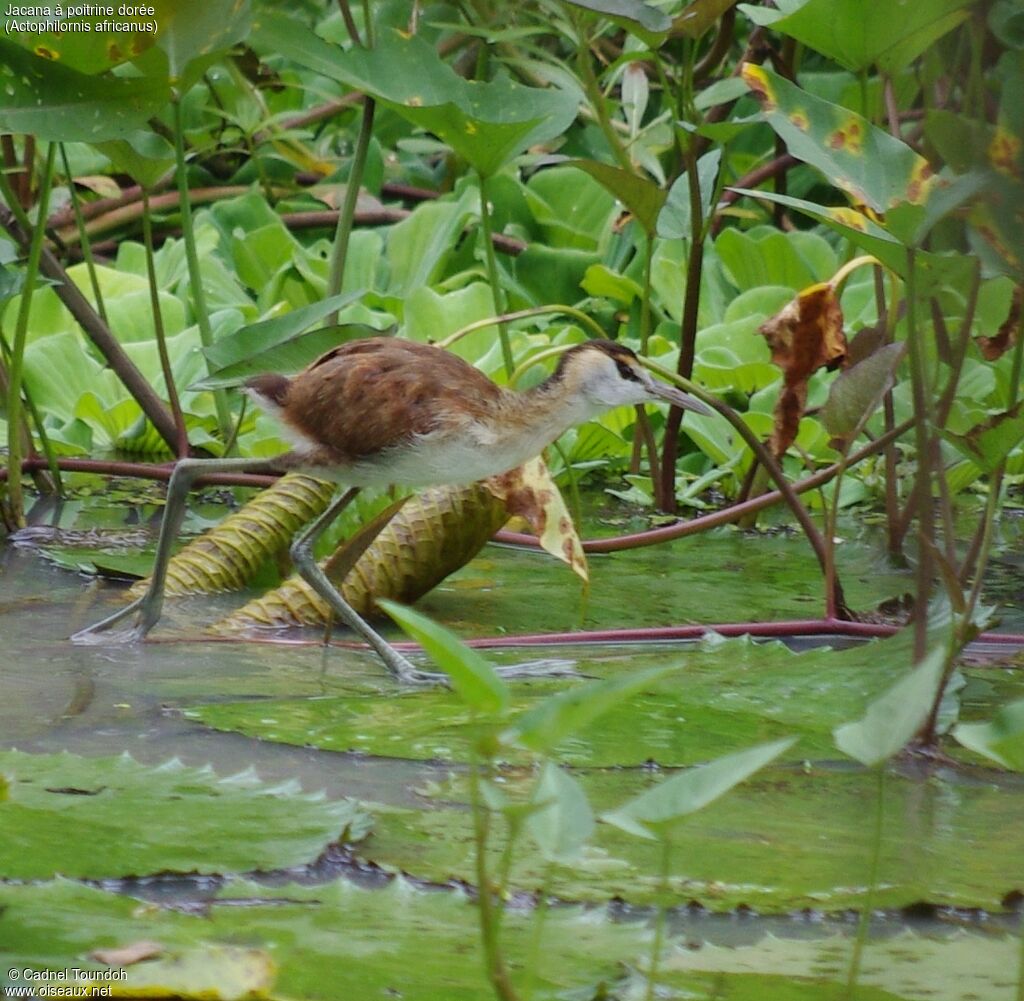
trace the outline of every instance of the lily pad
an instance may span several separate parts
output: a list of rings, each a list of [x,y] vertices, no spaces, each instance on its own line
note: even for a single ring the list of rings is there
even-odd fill
[[[877,785],[870,771],[791,765],[768,768],[696,814],[673,835],[670,871],[671,904],[683,906],[695,900],[711,911],[727,911],[744,904],[762,913],[785,913],[808,907],[831,913],[864,905],[872,834],[865,818]],[[1013,780],[940,782],[892,775],[887,783],[877,907],[898,908],[921,902],[998,910],[1007,894],[1024,888],[1019,859],[1019,811]],[[373,834],[356,849],[360,856],[385,867],[438,881],[475,879],[472,861],[473,832],[466,777],[461,773],[423,792],[442,809],[418,810],[376,807]],[[569,868],[559,869],[548,889],[566,899],[597,902],[619,897],[633,904],[652,904],[657,901],[660,846],[599,823],[593,842]],[[596,814],[612,810],[666,777],[646,771],[617,770],[575,773]],[[535,892],[546,883],[548,863],[525,840],[517,845],[510,877],[513,890]],[[505,773],[502,787],[510,800],[525,801],[534,778],[532,774]],[[492,844],[495,865],[504,846],[501,835]]]
[[[577,662],[577,672],[590,677],[623,677],[639,674],[646,667],[677,665],[678,669],[613,708],[554,749],[555,759],[576,767],[634,766],[650,761],[666,766],[689,765],[760,742],[797,734],[803,738],[789,757],[794,759],[832,757],[830,729],[854,718],[911,663],[909,638],[902,637],[840,651],[819,648],[798,655],[779,643],[758,643],[742,639],[648,652],[633,651]],[[284,743],[421,760],[469,760],[475,724],[459,698],[444,689],[378,694],[337,694],[213,703],[188,709],[186,715],[212,727]],[[565,678],[518,680],[512,687],[512,714],[516,717],[567,686]],[[508,761],[526,763],[530,755],[509,750]]]
[[[162,959],[127,967],[126,981],[114,982],[115,990],[137,996],[181,996],[174,962],[208,966],[205,997],[229,997],[221,987],[243,947],[253,962],[261,955],[278,971],[272,996],[323,1001],[394,997],[410,1001],[477,1001],[489,995],[479,948],[477,908],[461,892],[423,892],[399,877],[387,889],[367,890],[343,879],[324,885],[267,887],[243,881],[233,882],[206,906],[195,906],[191,913],[169,910],[61,880],[38,886],[0,887],[0,938],[9,967],[35,969],[102,968],[86,956],[96,948],[114,948],[145,939],[162,945]],[[601,983],[620,978],[625,962],[633,963],[645,950],[649,933],[644,925],[615,923],[605,914],[576,907],[558,909],[546,917],[535,998],[565,997],[565,991],[587,989],[581,996],[596,997]],[[511,960],[513,980],[521,983],[523,960],[529,949],[532,913],[512,910],[504,917],[503,934]]]
[[[880,1001],[927,998],[931,1001],[1014,1001],[1018,943],[1011,935],[982,935],[958,930],[938,938],[907,932],[868,942],[864,954],[862,972],[855,994],[858,1001]],[[770,997],[775,1001],[800,1001],[839,996],[839,986],[845,982],[852,942],[838,935],[822,939],[784,938],[768,935],[752,945],[730,948],[704,944],[700,949],[673,948],[661,966],[660,984],[694,998],[727,997],[733,1001]]]
[[[210,768],[186,767],[175,759],[157,767],[144,766],[130,757],[86,758],[69,754],[39,755],[0,751],[0,769],[10,785],[0,824],[0,875],[6,878],[39,879],[57,875],[94,878],[149,874],[163,871],[217,873],[279,868],[313,861],[330,842],[363,838],[370,826],[369,815],[353,801],[327,801],[324,795],[303,794],[297,782],[270,785],[262,783],[253,770],[219,779]]]

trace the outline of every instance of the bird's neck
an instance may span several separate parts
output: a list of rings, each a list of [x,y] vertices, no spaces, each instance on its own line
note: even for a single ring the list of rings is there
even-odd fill
[[[502,434],[510,446],[509,452],[523,455],[522,461],[540,453],[543,449],[569,429],[592,418],[604,410],[579,393],[572,392],[558,379],[549,379],[525,392],[508,392],[505,398]]]

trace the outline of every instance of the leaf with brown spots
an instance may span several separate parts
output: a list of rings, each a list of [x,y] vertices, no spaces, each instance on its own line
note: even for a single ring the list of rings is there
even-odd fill
[[[932,166],[909,146],[850,110],[809,93],[785,78],[761,66],[748,63],[742,67],[742,77],[759,101],[764,119],[786,144],[791,154],[821,171],[830,182],[848,195],[855,204],[865,206],[876,213],[883,213],[901,203],[924,204],[936,182]]]
[[[1014,289],[1009,312],[1007,318],[994,336],[979,336],[975,340],[983,357],[989,361],[994,361],[1015,345],[1019,335],[1022,310],[1022,286],[1018,285]]]
[[[846,364],[847,346],[843,328],[843,318],[836,291],[830,283],[818,283],[803,290],[777,314],[760,326],[759,331],[766,339],[772,354],[772,361],[783,371],[783,387],[774,411],[775,423],[770,445],[775,456],[780,458],[795,439],[806,401],[808,380],[820,368],[834,369]]]
[[[538,537],[542,548],[568,564],[575,573],[585,581],[589,579],[586,558],[577,532],[560,493],[543,459],[538,457],[506,473],[485,481],[488,489],[503,501],[509,514],[523,516]]]

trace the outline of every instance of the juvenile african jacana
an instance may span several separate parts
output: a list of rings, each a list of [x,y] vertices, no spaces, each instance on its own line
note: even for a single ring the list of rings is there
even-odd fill
[[[361,634],[399,681],[437,680],[420,672],[370,627],[344,600],[317,565],[312,552],[316,539],[360,489],[367,486],[465,484],[507,471],[534,457],[569,428],[615,407],[662,400],[699,413],[711,413],[704,403],[654,379],[630,349],[611,341],[591,340],[567,351],[548,380],[522,393],[501,388],[470,364],[443,349],[393,337],[374,337],[346,343],[325,353],[294,378],[266,373],[246,382],[246,392],[281,421],[294,447],[275,459],[182,459],[171,477],[150,585],[146,595],[72,638],[85,642],[137,611],[135,626],[115,635],[125,640],[142,639],[160,617],[169,550],[182,522],[187,494],[195,477],[208,473],[266,470],[299,471],[350,487],[292,543],[291,554],[296,570],[322,596],[342,622]]]

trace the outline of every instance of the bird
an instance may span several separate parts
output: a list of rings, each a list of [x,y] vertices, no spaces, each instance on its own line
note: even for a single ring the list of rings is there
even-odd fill
[[[565,351],[551,376],[524,392],[502,388],[468,362],[441,347],[382,334],[334,346],[293,377],[271,371],[248,379],[243,390],[263,409],[278,420],[291,449],[272,459],[182,459],[171,477],[149,589],[143,597],[72,637],[75,642],[103,642],[99,637],[118,622],[135,615],[135,625],[112,635],[125,641],[143,639],[159,618],[171,545],[181,527],[188,492],[196,477],[209,473],[249,471],[300,472],[347,487],[322,514],[291,543],[291,558],[297,571],[329,605],[340,620],[362,636],[397,680],[412,683],[438,680],[440,676],[419,671],[346,603],[313,559],[313,546],[321,533],[362,488],[397,485],[409,487],[471,483],[512,469],[537,455],[570,428],[620,406],[661,401],[705,415],[713,412],[698,399],[655,379],[631,349],[612,340],[590,339]]]

